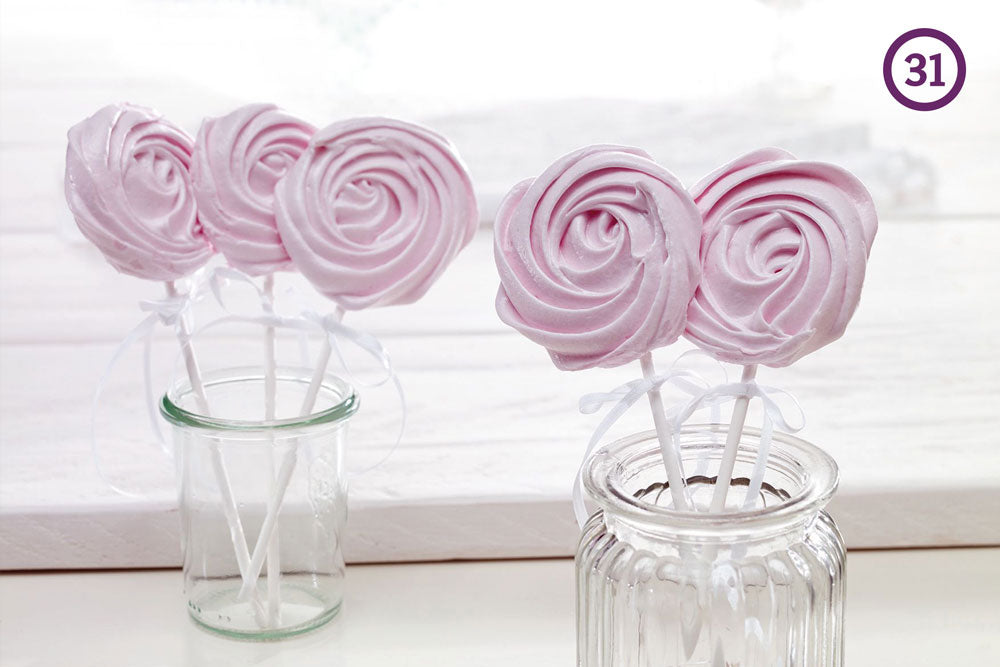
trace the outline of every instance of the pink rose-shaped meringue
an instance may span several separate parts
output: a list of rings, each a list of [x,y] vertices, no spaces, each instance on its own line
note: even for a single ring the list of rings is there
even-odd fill
[[[307,149],[276,187],[276,217],[281,238],[297,269],[322,293],[348,310],[414,302],[425,293],[459,251],[471,241],[479,219],[470,177],[452,145],[439,135],[417,125],[385,118],[360,118],[336,123],[315,133]]]
[[[69,130],[65,178],[65,193],[68,204],[82,233],[99,248],[109,262],[120,272],[146,279],[169,281],[189,274],[207,262],[214,252],[199,223],[196,204],[191,188],[190,170],[193,142],[190,136],[149,109],[128,104],[106,106]]]
[[[691,190],[704,221],[701,255],[703,279],[689,308],[686,337],[721,360],[745,365],[756,364],[781,367],[841,337],[858,303],[868,257],[877,227],[877,217],[871,196],[854,175],[832,164],[797,160],[784,150],[769,148],[747,154],[707,176]]]
[[[495,305],[501,320],[547,348],[556,366],[566,370],[617,366],[634,360],[655,348],[674,342],[684,330],[686,308],[701,275],[698,259],[701,219],[692,199],[675,177],[640,150],[616,146],[591,146],[562,157],[536,179],[517,184],[501,203],[496,219],[495,256],[501,282]]]
[[[277,230],[274,211],[274,190],[277,183],[305,150],[316,128],[268,104],[252,104],[240,108],[220,118],[208,119],[202,124],[195,144],[192,177],[201,220],[212,243],[231,265],[251,275],[261,275],[290,268],[291,262]]]

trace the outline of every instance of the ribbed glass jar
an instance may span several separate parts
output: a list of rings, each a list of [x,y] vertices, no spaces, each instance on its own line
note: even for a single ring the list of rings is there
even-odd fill
[[[206,374],[203,380],[209,415],[187,381],[171,389],[161,400],[161,414],[172,424],[178,473],[184,584],[189,616],[202,627],[224,635],[246,639],[277,639],[305,632],[328,622],[341,608],[345,570],[341,544],[347,513],[347,477],[344,465],[348,420],[360,406],[357,395],[349,385],[330,373],[324,377],[313,409],[307,415],[299,416],[313,374],[309,369],[277,368],[275,383],[275,419],[265,419],[265,378],[261,368],[234,368]]]
[[[743,508],[760,434],[748,428],[742,437],[726,513],[712,515],[698,511],[679,511],[672,509],[657,438],[651,431],[623,439],[598,451],[586,465],[583,479],[587,497],[599,507],[584,527],[576,556],[577,580],[578,663],[579,667],[842,667],[845,557],[843,539],[824,508],[837,487],[838,475],[835,461],[820,449],[800,439],[776,433],[771,446],[762,490],[753,508]],[[683,462],[691,491],[696,507],[708,506],[728,427],[714,425],[686,427],[680,435]]]

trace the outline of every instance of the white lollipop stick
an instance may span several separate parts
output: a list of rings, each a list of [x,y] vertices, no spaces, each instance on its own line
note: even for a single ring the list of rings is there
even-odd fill
[[[270,323],[265,330],[265,417],[269,420],[274,419],[276,410],[276,363],[275,340],[275,327]],[[267,301],[269,309],[273,311],[274,293],[274,274],[269,274],[264,281],[264,296]]]
[[[281,575],[279,533],[275,525],[273,536],[267,541],[267,579],[268,623],[269,627],[275,627],[280,623],[281,595],[280,581]],[[276,370],[275,327],[269,324],[265,330],[265,419],[269,421],[274,419],[276,414]],[[264,293],[269,308],[273,311],[274,295],[274,273],[267,275],[264,280]],[[273,455],[274,438],[272,434],[268,457],[270,469],[271,487],[270,496],[274,495],[276,482]]]
[[[245,581],[249,570],[250,558],[245,535],[222,454],[217,440],[211,438],[209,446],[211,461],[222,500],[223,513],[227,523],[241,579]],[[179,319],[177,334],[189,379],[199,412],[207,417],[211,414],[200,371],[190,338],[191,333],[187,322],[183,316]],[[179,295],[174,281],[165,282],[168,297],[175,298]],[[259,600],[255,600],[255,604],[258,621],[262,620],[262,607]]]
[[[254,591],[260,574],[261,568],[266,552],[270,549],[269,545],[276,529],[276,524],[283,500],[295,468],[297,457],[295,451],[297,446],[293,443],[285,453],[280,466],[274,483],[273,492],[268,501],[265,518],[253,550],[253,554],[248,566],[248,576],[244,578],[242,587],[238,596],[238,600],[243,600]]]
[[[730,485],[749,404],[750,396],[740,396],[735,402],[726,444],[720,466],[710,507],[710,512],[720,512],[725,509],[727,496]],[[752,381],[756,377],[757,364],[744,366],[740,382],[746,383]]]
[[[667,422],[661,395],[658,388],[653,388],[647,393],[667,475],[668,483],[675,509],[689,510],[690,506],[685,491],[685,481],[681,466],[680,460],[674,449],[672,441],[672,432]],[[639,357],[644,379],[649,380],[656,376],[651,352]]]
[[[316,368],[300,410],[300,417],[307,416],[312,410],[318,397],[319,390],[322,385],[322,381],[332,353],[332,347],[328,334],[323,339],[321,350],[317,360]],[[336,312],[337,319],[341,320],[343,316],[343,312],[338,308]]]
[[[270,543],[271,535],[277,530],[276,523],[284,497],[297,463],[297,443],[292,443],[284,453],[277,475],[273,492],[269,500],[266,515],[249,563],[248,575],[244,580],[238,599],[244,600],[255,587],[260,573],[265,550]],[[329,335],[325,335],[317,364],[299,413],[300,417],[308,416],[313,410],[332,351]],[[338,321],[342,320],[344,311],[338,306],[334,313]]]

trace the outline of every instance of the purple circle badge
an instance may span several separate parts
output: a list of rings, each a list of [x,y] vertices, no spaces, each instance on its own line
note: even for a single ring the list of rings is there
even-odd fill
[[[901,104],[911,109],[922,111],[936,110],[948,104],[957,97],[964,84],[966,75],[966,64],[963,52],[953,38],[941,31],[929,28],[918,28],[903,33],[890,46],[886,53],[883,64],[883,75],[886,86],[892,96]]]

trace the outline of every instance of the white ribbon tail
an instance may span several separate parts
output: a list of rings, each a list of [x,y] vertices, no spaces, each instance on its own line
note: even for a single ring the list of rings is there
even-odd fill
[[[783,432],[794,433],[804,428],[805,422],[804,415],[800,406],[791,394],[783,390],[754,383],[755,395],[761,399],[763,406],[763,416],[759,440],[758,453],[751,476],[748,491],[741,509],[754,509],[760,494],[766,472],[768,458],[773,438],[775,423]],[[790,401],[797,416],[795,423],[789,423],[774,396],[782,396]]]
[[[645,392],[645,382],[641,380],[634,380],[608,393],[587,394],[580,399],[579,406],[580,411],[586,414],[596,412],[605,402],[619,398],[615,405],[602,420],[594,432],[588,444],[575,477],[572,500],[574,512],[579,526],[583,526],[589,518],[586,508],[582,488],[584,470],[593,452],[611,426],[631,407],[638,401]]]
[[[790,433],[801,430],[805,424],[801,408],[795,399],[786,391],[758,384],[754,381],[722,384],[712,386],[697,373],[689,369],[678,369],[676,362],[669,373],[646,379],[637,379],[620,386],[609,392],[583,395],[580,400],[580,412],[587,414],[595,413],[612,400],[615,404],[600,422],[590,439],[575,478],[573,490],[573,508],[578,524],[584,526],[589,517],[583,495],[583,478],[586,466],[594,451],[615,422],[646,393],[667,383],[692,396],[688,401],[667,411],[667,416],[671,424],[672,446],[679,457],[679,434],[685,422],[699,409],[710,408],[713,423],[718,422],[721,406],[740,397],[760,398],[764,411],[759,441],[758,456],[752,471],[744,507],[749,509],[754,506],[762,488],[775,427]],[[791,404],[795,418],[791,423],[786,417],[776,398],[786,398]],[[704,474],[708,455],[699,457],[699,471],[695,474]]]
[[[582,486],[585,468],[593,452],[611,427],[644,395],[655,388],[669,384],[686,393],[698,395],[704,392],[707,382],[697,373],[688,369],[676,368],[676,363],[668,373],[645,379],[636,379],[618,387],[610,392],[587,394],[580,398],[579,407],[580,411],[585,414],[595,413],[605,404],[612,401],[617,401],[596,428],[585,451],[574,481],[572,504],[578,524],[582,527],[589,517],[586,507]],[[675,432],[670,439],[674,455],[679,457],[679,443]],[[667,413],[668,420],[671,413]]]
[[[113,353],[97,383],[92,400],[90,419],[90,440],[92,456],[99,477],[107,486],[117,493],[131,498],[143,498],[142,494],[134,493],[116,485],[105,471],[96,432],[96,418],[102,396],[112,372],[126,352],[140,339],[145,339],[146,345],[144,363],[145,378],[144,383],[147,391],[151,391],[150,367],[150,353],[151,337],[160,318],[154,313],[146,317],[127,334]],[[159,427],[151,400],[147,400],[147,412],[159,445],[164,452],[168,450]],[[147,397],[152,395],[147,393]]]
[[[705,407],[717,407],[741,397],[760,398],[764,409],[764,415],[761,426],[761,434],[759,438],[758,456],[751,474],[750,486],[742,507],[749,509],[753,507],[762,487],[775,424],[783,431],[791,433],[801,430],[804,426],[804,416],[798,402],[786,391],[772,387],[760,385],[755,381],[731,383],[710,388],[695,396],[677,412],[674,418],[674,431],[679,432],[683,425],[696,411]],[[796,423],[789,423],[774,397],[784,397],[790,401],[797,416]]]

